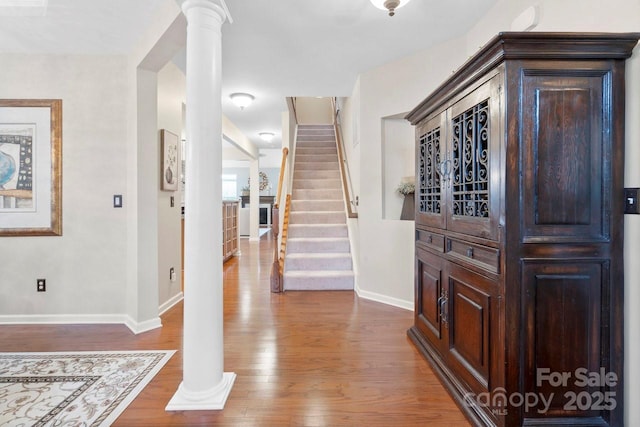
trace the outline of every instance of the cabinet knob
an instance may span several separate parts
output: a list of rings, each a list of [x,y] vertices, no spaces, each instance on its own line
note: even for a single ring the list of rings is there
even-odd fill
[[[468,248],[467,251],[467,257],[472,258],[473,258],[473,248]]]

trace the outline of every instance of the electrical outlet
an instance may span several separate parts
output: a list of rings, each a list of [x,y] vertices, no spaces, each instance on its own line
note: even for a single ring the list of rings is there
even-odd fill
[[[37,292],[45,292],[46,290],[46,279],[37,279]]]

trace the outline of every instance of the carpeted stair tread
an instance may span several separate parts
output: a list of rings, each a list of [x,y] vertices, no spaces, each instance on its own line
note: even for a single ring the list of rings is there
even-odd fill
[[[341,253],[337,252],[335,253],[300,253],[290,254],[291,258],[332,258],[351,257],[351,254],[348,252]]]
[[[288,235],[289,238],[302,237],[348,237],[348,230],[346,224],[289,224]]]
[[[285,273],[291,277],[304,277],[308,276],[317,277],[353,277],[353,271],[335,270],[312,270],[308,271],[294,270],[292,271],[288,271]]]
[[[294,238],[288,238],[287,246],[288,254],[293,253],[324,253],[331,252],[336,253],[350,251],[350,243],[348,237],[296,237]]]
[[[297,199],[291,201],[291,209],[297,211],[336,211],[344,209],[344,202],[341,200],[325,200],[327,199],[313,200]]]
[[[350,252],[341,252],[339,253],[292,253],[288,255],[286,263],[286,271],[319,271],[323,270],[348,271],[352,271],[353,266]]]
[[[352,271],[340,270],[334,271],[330,270],[326,271],[312,271],[289,271],[284,273],[284,279],[287,284],[287,290],[352,290],[354,285],[354,275]]]
[[[294,189],[292,195],[292,200],[343,200],[342,192],[341,188],[333,189],[320,188],[318,189]]]
[[[294,190],[303,189],[341,189],[341,181],[338,179],[297,179],[299,180],[294,180],[293,187]]]
[[[346,224],[346,216],[344,211],[308,211],[292,210],[290,213],[290,224],[313,224],[317,223],[340,224]]]

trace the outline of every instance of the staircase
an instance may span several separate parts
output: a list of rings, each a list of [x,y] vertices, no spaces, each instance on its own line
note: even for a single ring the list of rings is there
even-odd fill
[[[285,290],[354,290],[354,278],[339,165],[333,125],[299,125],[295,155],[293,184],[283,285]]]

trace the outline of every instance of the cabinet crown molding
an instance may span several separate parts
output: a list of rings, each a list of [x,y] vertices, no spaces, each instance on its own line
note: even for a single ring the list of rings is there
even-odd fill
[[[623,60],[630,57],[640,38],[640,33],[584,33],[562,32],[501,32],[493,38],[465,63],[407,115],[405,119],[415,125],[436,110],[442,107],[443,103],[505,60],[586,60],[599,59]]]

